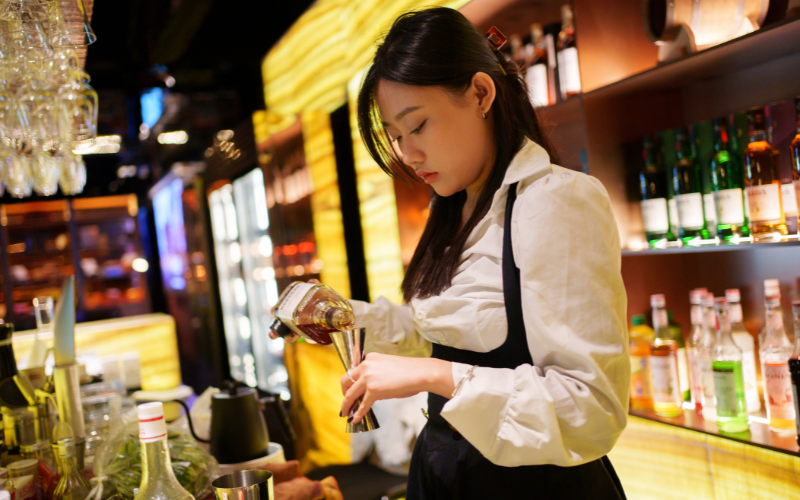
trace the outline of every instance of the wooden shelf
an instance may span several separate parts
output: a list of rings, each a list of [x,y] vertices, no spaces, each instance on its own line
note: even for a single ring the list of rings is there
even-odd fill
[[[712,244],[695,247],[690,246],[659,249],[627,250],[622,250],[622,257],[641,257],[659,255],[677,255],[697,253],[744,251],[772,249],[777,249],[789,247],[800,247],[800,242],[796,239],[790,239],[790,240],[778,242],[760,243],[720,244],[716,245]]]
[[[723,433],[719,431],[716,422],[705,420],[693,410],[684,410],[683,416],[671,418],[658,416],[652,411],[646,411],[630,410],[629,414],[635,416],[670,425],[700,432],[784,453],[795,456],[800,456],[800,450],[794,433],[779,434],[769,429],[764,411],[751,415],[749,432],[735,433]]]

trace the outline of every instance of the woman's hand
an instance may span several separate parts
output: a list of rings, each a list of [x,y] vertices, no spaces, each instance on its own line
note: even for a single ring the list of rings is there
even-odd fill
[[[292,332],[283,338],[285,342],[292,343],[296,341],[296,340],[300,338],[296,333]],[[270,330],[268,333],[269,337],[274,340],[280,338],[276,333]],[[312,279],[307,282],[313,284],[321,284],[317,279]]]
[[[356,400],[363,395],[363,399],[352,417],[352,423],[359,423],[374,403],[379,400],[410,397],[421,392],[431,392],[449,398],[454,390],[454,385],[450,362],[432,358],[414,358],[376,353],[370,353],[360,365],[350,370],[350,374],[355,381],[354,384],[346,374],[340,379],[344,396],[341,415],[349,415]]]

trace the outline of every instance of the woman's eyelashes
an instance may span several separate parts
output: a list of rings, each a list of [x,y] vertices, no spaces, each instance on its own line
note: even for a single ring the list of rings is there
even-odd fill
[[[419,134],[423,128],[427,121],[427,119],[425,119],[416,129],[412,130],[409,134]],[[397,136],[395,139],[396,142],[399,143],[401,142],[402,136]]]

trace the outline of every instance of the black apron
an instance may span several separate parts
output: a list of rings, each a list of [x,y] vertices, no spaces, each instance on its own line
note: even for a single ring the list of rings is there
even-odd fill
[[[534,499],[541,500],[618,500],[626,498],[616,473],[607,457],[574,467],[561,467],[553,465],[506,467],[495,465],[481,455],[479,451],[450,426],[440,413],[447,399],[439,395],[429,394],[428,405],[429,420],[419,437],[412,455],[406,500]],[[513,369],[524,364],[533,365],[528,345],[523,319],[519,270],[515,264],[511,241],[511,222],[517,187],[516,183],[509,187],[505,216],[502,266],[505,307],[508,321],[508,334],[505,343],[491,352],[480,353],[434,344],[432,357],[449,361],[484,367]],[[474,418],[489,420],[497,416],[476,414]]]

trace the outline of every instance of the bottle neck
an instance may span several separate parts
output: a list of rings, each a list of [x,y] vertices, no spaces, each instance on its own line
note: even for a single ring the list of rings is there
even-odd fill
[[[743,323],[743,314],[742,307],[740,302],[732,301],[730,304],[730,321],[732,325]]]
[[[656,339],[671,339],[668,327],[668,320],[667,311],[662,308],[654,308],[652,315],[653,327],[656,332]]]
[[[691,320],[692,325],[703,325],[703,306],[700,304],[692,304],[690,312]]]
[[[339,331],[347,331],[355,328],[355,318],[353,312],[340,307],[335,306],[329,302],[325,301],[321,301],[315,307],[313,316],[316,324]]]
[[[731,324],[729,310],[727,309],[716,311],[715,318],[718,326],[716,338],[718,344],[734,344],[731,334]]]
[[[766,131],[761,129],[754,129],[750,135],[750,142],[767,142]]]
[[[142,481],[140,489],[144,489],[148,481],[157,480],[178,482],[172,469],[167,440],[167,438],[152,442],[141,442],[142,469]]]
[[[71,456],[61,456],[59,462],[60,467],[59,474],[64,477],[78,473],[77,457]]]

